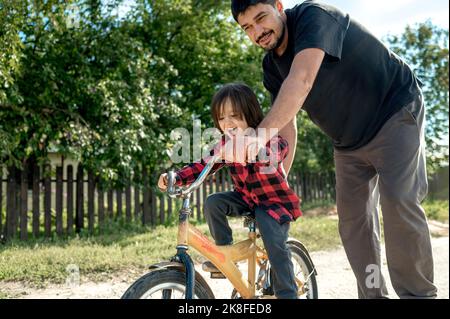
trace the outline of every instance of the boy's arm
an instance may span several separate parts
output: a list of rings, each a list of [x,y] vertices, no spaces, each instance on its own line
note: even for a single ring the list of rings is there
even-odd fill
[[[176,172],[176,186],[188,185],[194,182],[198,177],[208,162],[210,161],[214,154],[216,148],[210,152],[210,155],[203,158],[198,162],[192,163],[184,167]],[[225,165],[224,163],[215,163],[212,168],[208,175],[209,176],[213,174]]]

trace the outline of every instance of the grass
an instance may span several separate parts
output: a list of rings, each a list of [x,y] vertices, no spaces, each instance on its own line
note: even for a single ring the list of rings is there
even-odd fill
[[[1,291],[0,292],[0,299],[8,299],[11,297],[9,295]]]
[[[447,200],[426,200],[422,205],[426,213],[428,219],[432,220],[436,220],[443,223],[447,223],[448,225],[449,219],[449,201]]]
[[[174,255],[177,235],[177,229],[175,225],[148,227],[143,226],[138,223],[126,224],[122,221],[117,221],[106,224],[101,230],[101,235],[91,236],[86,233],[71,237],[61,238],[55,237],[48,239],[32,239],[28,241],[12,240],[0,246],[0,281],[19,281],[38,287],[44,287],[50,283],[63,284],[67,276],[67,267],[72,264],[79,266],[81,278],[96,281],[100,281],[111,278],[116,274],[127,272],[131,273],[145,270],[146,266],[159,261],[164,261]],[[312,251],[338,245],[336,222],[325,217],[302,218],[291,226],[291,236],[298,238]],[[247,237],[247,231],[242,225],[242,220],[234,219],[233,224],[235,242]],[[200,223],[192,219],[192,223],[203,232],[209,235],[208,226],[204,223]],[[202,258],[197,252],[191,251],[192,258],[198,261]]]
[[[153,227],[147,227],[137,223],[126,223],[122,220],[107,222],[101,229],[97,229],[94,236],[84,231],[74,236],[61,238],[39,239],[30,238],[28,241],[12,240],[0,246],[0,282],[15,281],[26,283],[33,286],[44,287],[50,283],[64,283],[67,276],[66,266],[74,264],[79,267],[81,280],[101,281],[120,276],[145,271],[147,266],[156,262],[168,260],[175,252],[177,229],[173,218],[164,225]],[[298,239],[304,243],[310,252],[321,250],[331,249],[341,244],[338,232],[337,220],[323,214],[331,208],[332,203],[325,202],[314,205],[303,206],[304,216],[291,225],[290,236]],[[448,222],[448,201],[429,201],[423,204],[429,218]],[[242,225],[242,220],[235,219],[231,222],[235,241],[246,239],[247,231]],[[191,219],[191,223],[196,225],[205,234],[209,234],[207,224]],[[202,256],[191,250],[193,260],[200,261]],[[309,214],[309,211],[323,211],[318,215]],[[0,292],[0,298],[7,298],[6,294]]]

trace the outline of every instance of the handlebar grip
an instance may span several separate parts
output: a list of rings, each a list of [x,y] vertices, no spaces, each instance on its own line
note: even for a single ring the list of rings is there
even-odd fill
[[[185,189],[177,188],[175,187],[176,179],[176,175],[174,171],[168,171],[168,184],[167,193],[171,198],[175,198],[179,196],[185,196],[191,193],[199,187],[203,182],[213,167],[221,158],[218,153],[211,158],[195,181]]]
[[[176,175],[174,171],[169,171],[168,174],[168,186],[167,191],[170,197],[176,197],[175,187],[176,179]]]

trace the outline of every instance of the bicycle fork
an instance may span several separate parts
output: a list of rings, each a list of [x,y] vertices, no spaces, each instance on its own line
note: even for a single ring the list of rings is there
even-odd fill
[[[186,278],[185,299],[193,299],[194,295],[195,281],[195,269],[194,264],[191,258],[187,252],[188,248],[188,219],[191,212],[189,205],[189,196],[186,196],[183,201],[183,206],[181,210],[180,209],[179,220],[178,235],[177,254],[170,260],[173,261],[179,262],[184,265]]]

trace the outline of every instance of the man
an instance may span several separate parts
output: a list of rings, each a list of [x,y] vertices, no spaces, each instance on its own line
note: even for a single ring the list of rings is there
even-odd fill
[[[291,145],[290,150],[296,150],[296,114],[303,108],[314,122],[333,140],[336,171],[336,185],[340,235],[348,258],[358,283],[359,298],[387,298],[385,282],[380,272],[380,236],[377,207],[379,200],[382,208],[388,269],[393,287],[400,298],[435,298],[437,290],[433,283],[433,262],[429,231],[425,215],[420,203],[425,197],[427,190],[424,144],[424,108],[419,82],[409,67],[361,25],[337,9],[327,5],[308,0],[292,9],[285,10],[280,0],[233,0],[231,6],[233,16],[252,42],[267,51],[263,61],[264,85],[271,92],[273,106],[258,128],[278,128]],[[265,141],[263,137],[256,137],[248,145],[248,160],[254,159],[260,147]],[[290,169],[293,159],[292,155],[283,162],[287,173]]]

